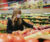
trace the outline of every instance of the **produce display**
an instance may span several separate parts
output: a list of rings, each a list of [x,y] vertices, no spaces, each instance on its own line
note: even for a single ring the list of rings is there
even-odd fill
[[[38,27],[36,31],[36,29],[26,29],[22,31],[15,31],[11,34],[18,35],[22,35],[25,39],[32,38],[36,37],[37,38],[42,35],[48,35],[49,34],[50,36],[50,26],[45,26],[47,27]]]
[[[24,38],[21,36],[15,36],[11,34],[1,34],[0,32],[0,42],[25,42]]]
[[[41,30],[30,29],[28,28],[22,31],[18,30],[19,31],[13,31],[12,34],[2,33],[0,33],[0,42],[39,42],[38,38],[39,39],[40,38],[47,39],[43,41],[46,42],[50,42],[50,28],[45,29],[45,28]]]
[[[40,0],[27,0],[27,1],[23,3],[21,7],[23,8],[21,9],[34,9],[43,8],[43,3],[42,2],[44,1]]]
[[[0,34],[0,42],[38,42],[38,40],[36,39],[31,39],[25,40],[24,37],[20,36],[15,36],[11,34]]]
[[[50,28],[45,28],[47,27],[43,28],[41,28],[43,29],[39,28],[40,30],[39,31],[37,27],[37,30],[33,29],[26,29],[22,31],[15,31],[11,34],[19,35],[17,34],[21,35],[26,38],[28,37],[29,38],[33,36],[36,37],[37,35],[41,36],[42,35],[46,35],[50,34]]]
[[[0,20],[0,30],[5,29],[6,29],[7,24],[7,20]],[[3,29],[3,27],[4,27],[4,28]]]
[[[42,19],[49,19],[49,17],[41,17],[41,16],[39,16],[35,18],[31,18],[29,19],[29,18],[28,19],[26,18],[26,19],[23,18],[25,22],[29,23],[30,24],[34,25],[35,27],[34,29],[29,29],[29,28],[24,29],[23,31],[18,30],[18,31],[13,31],[12,34],[7,34],[7,33],[0,33],[0,42],[39,42],[39,40],[38,40],[39,38],[47,39],[47,40],[45,40],[44,42],[50,42],[50,25],[48,24],[48,25],[46,24],[45,25],[41,25],[39,23],[36,23],[36,26],[34,22],[40,22],[38,20],[42,20]],[[5,20],[4,21],[2,20],[2,21],[0,21],[1,24],[3,24],[0,26],[0,30],[3,30],[4,28],[1,29],[1,27],[3,27],[3,25],[7,26],[7,20]],[[31,20],[33,19],[34,21]],[[45,22],[46,20],[44,21]],[[39,17],[39,18],[38,17]],[[31,21],[32,21],[32,22]],[[33,23],[32,23],[33,22]]]

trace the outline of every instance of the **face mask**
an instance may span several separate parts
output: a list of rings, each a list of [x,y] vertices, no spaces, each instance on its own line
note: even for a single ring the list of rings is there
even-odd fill
[[[17,14],[17,18],[20,18],[22,16],[19,14]]]

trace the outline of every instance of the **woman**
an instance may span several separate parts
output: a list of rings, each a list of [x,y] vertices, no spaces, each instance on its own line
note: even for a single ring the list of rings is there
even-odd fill
[[[13,12],[12,19],[8,18],[7,29],[7,33],[12,33],[13,31],[22,30],[24,29],[24,25],[25,26],[29,28],[33,28],[33,25],[31,25],[27,23],[22,19],[21,18],[21,10],[19,9],[15,9]]]

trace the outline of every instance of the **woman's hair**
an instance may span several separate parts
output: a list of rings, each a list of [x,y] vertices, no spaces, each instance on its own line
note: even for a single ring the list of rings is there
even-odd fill
[[[15,23],[14,21],[18,18],[17,17],[16,18],[17,14],[21,14],[21,10],[19,9],[14,9],[12,17],[12,25],[16,24]],[[21,18],[19,18],[19,24],[21,24],[22,20],[21,22]]]

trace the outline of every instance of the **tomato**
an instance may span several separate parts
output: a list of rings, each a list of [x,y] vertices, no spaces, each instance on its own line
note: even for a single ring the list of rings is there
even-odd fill
[[[50,40],[44,40],[44,42],[50,42]]]
[[[25,42],[24,38],[21,36],[14,36],[13,42]]]
[[[26,42],[38,42],[38,40],[36,39],[30,39],[26,40]]]

